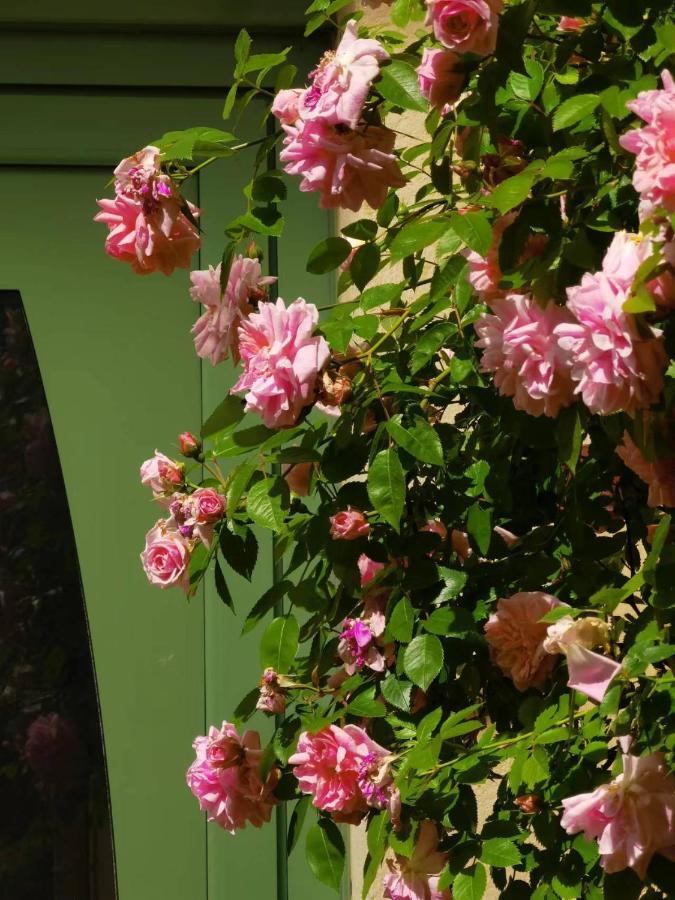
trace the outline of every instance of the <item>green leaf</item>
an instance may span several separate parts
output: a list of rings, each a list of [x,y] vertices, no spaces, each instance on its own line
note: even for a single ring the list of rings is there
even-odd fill
[[[283,234],[284,221],[281,212],[274,206],[267,207],[256,207],[235,219],[232,225],[242,227],[259,234],[275,237],[279,237]]]
[[[258,469],[258,464],[251,462],[243,462],[234,469],[229,478],[226,493],[226,512],[228,520],[231,520],[243,495],[246,490],[251,479]]]
[[[260,659],[262,668],[272,667],[278,674],[287,674],[291,671],[298,647],[299,633],[299,624],[292,614],[275,618],[270,622],[265,631],[260,644]]]
[[[251,580],[258,556],[258,542],[250,528],[244,528],[244,537],[232,532],[226,523],[221,528],[219,539],[219,544],[224,558],[233,570],[249,581]]]
[[[289,591],[293,587],[293,583],[289,580],[285,579],[271,587],[261,596],[250,611],[242,628],[242,635],[251,631],[262,619],[269,612],[276,606]]]
[[[426,112],[429,105],[420,92],[418,76],[414,68],[409,64],[400,60],[394,60],[389,64],[381,69],[381,76],[375,86],[385,99],[404,109]]]
[[[476,211],[462,214],[455,213],[451,216],[449,228],[472,250],[485,257],[492,243],[493,236],[491,225],[486,214],[482,212]]]
[[[415,618],[413,609],[409,599],[403,596],[397,603],[392,611],[387,624],[387,631],[391,638],[402,643],[409,643],[412,638],[414,622]]]
[[[405,428],[401,423],[402,416],[395,416],[387,421],[387,429],[392,438],[403,448],[418,460],[440,467],[444,461],[442,444],[436,431],[427,420],[421,417],[416,417],[412,425]]]
[[[369,687],[354,696],[348,704],[346,709],[351,715],[359,717],[376,718],[386,717],[387,713],[385,705],[375,699],[375,687]]]
[[[389,674],[381,683],[380,688],[383,696],[389,704],[406,713],[410,712],[410,705],[413,686],[410,682],[404,681]]]
[[[367,491],[375,510],[398,532],[405,503],[405,477],[401,464],[395,451],[391,449],[386,449],[377,454],[368,471]]]
[[[225,605],[231,609],[233,613],[235,612],[234,603],[225,578],[221,568],[217,560],[215,561],[215,584],[218,595]]]
[[[480,863],[476,863],[468,869],[457,874],[452,884],[452,892],[453,900],[480,900],[484,895],[487,885],[487,875],[484,866]]]
[[[579,94],[570,98],[561,104],[556,110],[553,117],[553,131],[559,131],[576,124],[588,116],[597,108],[600,103],[600,96],[596,94]]]
[[[575,405],[561,411],[556,426],[556,435],[558,446],[558,460],[563,463],[574,473],[579,459],[584,434],[579,407]]]
[[[440,567],[439,572],[445,583],[436,601],[438,603],[444,603],[456,598],[461,592],[467,583],[468,577],[465,572],[444,567]]]
[[[318,881],[339,893],[345,864],[345,845],[339,829],[330,819],[322,819],[309,830],[306,839],[306,858],[309,866]]]
[[[654,312],[657,308],[654,296],[644,284],[641,284],[630,294],[628,298],[623,304],[623,310],[628,313],[636,314]]]
[[[341,229],[341,233],[347,237],[357,240],[368,241],[372,241],[375,237],[377,233],[378,227],[377,223],[371,219],[360,219],[349,224]]]
[[[284,530],[285,512],[288,508],[290,499],[288,486],[283,478],[266,478],[254,484],[248,492],[247,501],[247,513],[255,523],[278,533]]]
[[[417,252],[434,243],[444,234],[448,227],[448,219],[430,219],[421,221],[414,221],[404,226],[395,235],[390,246],[390,253],[393,261],[401,260],[411,254]]]
[[[236,424],[242,420],[244,416],[243,401],[239,398],[235,396],[227,396],[216,408],[203,424],[201,431],[202,438],[210,437],[225,428]]]
[[[351,244],[346,239],[337,237],[329,237],[318,243],[310,253],[306,267],[307,271],[313,274],[324,274],[335,269],[347,259],[352,249]]]
[[[357,288],[361,291],[368,284],[378,271],[381,256],[380,251],[377,245],[372,243],[367,243],[358,248],[352,259],[349,269],[352,279]]]
[[[439,673],[443,664],[444,654],[441,642],[434,634],[417,635],[406,648],[404,655],[403,667],[406,675],[426,692],[434,679]]]
[[[467,531],[475,540],[481,553],[486,555],[489,549],[492,531],[492,514],[490,509],[482,508],[479,503],[475,503],[470,507],[467,517]]]
[[[522,857],[520,851],[514,843],[504,838],[497,837],[485,840],[482,846],[480,859],[485,864],[494,867],[504,868],[516,865],[520,862]]]
[[[591,596],[589,601],[592,606],[602,606],[611,612],[621,603],[642,587],[644,583],[644,571],[641,570],[625,582],[622,587],[614,588],[603,588],[597,591]]]
[[[359,298],[359,306],[364,311],[368,311],[391,303],[400,299],[404,286],[404,282],[376,285],[364,291]]]
[[[242,29],[239,33],[235,42],[234,50],[235,68],[235,77],[239,77],[242,68],[249,56],[252,44],[251,38],[246,29]]]
[[[537,172],[533,170],[526,170],[505,180],[495,188],[485,201],[489,205],[498,209],[500,213],[504,214],[520,204],[528,197],[537,177]]]
[[[297,844],[301,832],[308,812],[311,805],[311,798],[307,794],[297,801],[294,808],[289,821],[286,848],[287,853],[289,856]]]
[[[162,152],[162,161],[185,160],[191,160],[196,156],[205,156],[226,157],[230,156],[235,152],[234,147],[239,143],[237,138],[232,134],[209,126],[198,126],[182,131],[174,131],[168,132],[154,142]]]

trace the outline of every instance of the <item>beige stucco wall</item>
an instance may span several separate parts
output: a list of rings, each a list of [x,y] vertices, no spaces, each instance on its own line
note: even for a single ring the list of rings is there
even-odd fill
[[[351,900],[361,900],[363,881],[362,876],[363,864],[367,854],[364,827],[350,828]],[[421,141],[428,140],[424,127],[422,114],[407,112],[399,116],[392,116],[387,121],[388,126],[407,135],[418,136]],[[484,819],[491,811],[496,794],[496,787],[491,784],[477,786],[479,820]],[[378,9],[365,9],[365,20],[372,24],[389,23],[389,8],[385,4]],[[368,211],[356,214],[346,211],[341,211],[336,219],[338,229],[352,221],[369,215]],[[377,878],[366,900],[382,900],[381,879]],[[412,181],[401,193],[401,197],[404,202],[412,202],[417,185]],[[395,280],[391,268],[386,268],[373,280],[373,284]],[[485,893],[486,900],[491,900],[498,897],[500,893],[491,885]],[[400,134],[396,144],[400,147],[413,142]],[[414,25],[415,30],[421,26],[419,22]]]

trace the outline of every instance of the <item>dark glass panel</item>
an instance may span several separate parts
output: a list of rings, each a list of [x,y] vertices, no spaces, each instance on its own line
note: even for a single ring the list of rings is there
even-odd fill
[[[85,607],[70,516],[55,440],[33,345],[18,291],[0,291],[0,897],[12,900],[111,900],[115,897],[113,852],[103,743]]]

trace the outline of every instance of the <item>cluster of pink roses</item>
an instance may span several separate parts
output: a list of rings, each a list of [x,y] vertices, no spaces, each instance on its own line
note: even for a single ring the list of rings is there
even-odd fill
[[[115,198],[96,201],[102,210],[94,217],[108,226],[109,231],[105,246],[106,251],[111,257],[131,264],[137,274],[148,274],[158,270],[169,276],[176,268],[189,268],[191,255],[199,249],[201,241],[197,228],[182,210],[187,209],[193,218],[199,215],[199,210],[181,197],[176,185],[167,175],[162,173],[159,160],[160,152],[157,147],[149,146],[120,162],[115,171]]]
[[[278,802],[273,792],[278,782],[279,774],[278,769],[272,769],[264,779],[260,775],[262,752],[260,748],[260,737],[257,732],[247,731],[241,737],[233,725],[223,721],[221,729],[211,727],[207,736],[197,737],[193,744],[197,757],[187,771],[187,784],[199,802],[201,809],[207,812],[209,821],[213,821],[232,834],[241,829],[249,822],[257,828],[270,821],[273,808]]]
[[[144,462],[141,468],[141,482],[152,489],[154,499],[169,510],[168,518],[159,520],[146,535],[145,547],[141,555],[141,562],[150,582],[162,588],[179,586],[188,594],[190,585],[188,571],[190,557],[196,543],[200,541],[208,547],[212,544],[215,524],[222,519],[225,511],[225,502],[221,494],[212,488],[199,488],[189,494],[176,490],[183,485],[183,466],[155,450],[155,455]]]
[[[381,207],[390,188],[403,186],[405,182],[394,153],[395,134],[382,125],[364,123],[362,116],[372,82],[378,76],[380,63],[388,61],[389,55],[377,40],[358,38],[356,22],[350,21],[336,50],[327,52],[311,75],[309,88],[279,91],[271,110],[281,123],[286,135],[280,157],[286,172],[301,177],[300,191],[318,192],[322,208],[344,208],[357,211],[365,201],[373,208]]]

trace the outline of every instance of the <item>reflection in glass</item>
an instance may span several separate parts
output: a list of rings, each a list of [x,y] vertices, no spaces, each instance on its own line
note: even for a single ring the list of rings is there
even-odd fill
[[[0,897],[10,900],[111,900],[115,897],[113,856],[106,775],[95,681],[75,545],[58,455],[37,361],[18,292],[0,291]]]

